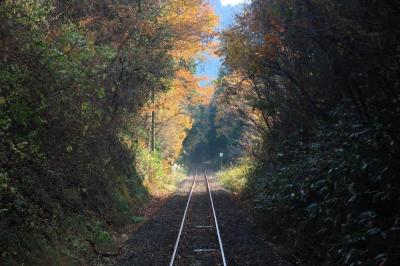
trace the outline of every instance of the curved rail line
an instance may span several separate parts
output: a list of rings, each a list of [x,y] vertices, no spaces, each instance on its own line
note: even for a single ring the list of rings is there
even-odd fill
[[[207,188],[208,193],[211,204],[216,231],[222,258],[223,266],[227,266],[226,260],[223,247],[222,240],[219,229],[218,222],[215,210],[211,191],[207,174],[206,170],[204,170],[204,176],[206,180]],[[183,216],[178,235],[174,248],[174,249],[169,266],[173,266],[177,252],[181,236],[184,226],[188,209],[189,209],[189,205],[191,200],[192,195],[196,182],[197,174],[197,170],[194,179],[188,198],[185,210]]]

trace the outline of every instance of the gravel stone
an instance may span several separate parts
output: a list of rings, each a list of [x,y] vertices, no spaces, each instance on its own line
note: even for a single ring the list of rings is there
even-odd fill
[[[189,193],[194,178],[192,174],[180,184],[176,193],[161,206],[157,213],[145,224],[138,229],[126,244],[126,253],[117,259],[116,265],[153,266],[165,266],[169,265]],[[274,246],[258,237],[254,226],[246,220],[244,213],[239,208],[231,194],[219,185],[213,174],[209,174],[209,181],[225,254],[227,265],[253,265],[286,266],[291,265],[278,255]],[[222,261],[215,229],[209,198],[203,173],[199,173],[195,186],[175,260],[175,265],[222,265]],[[203,251],[201,249],[211,249]]]

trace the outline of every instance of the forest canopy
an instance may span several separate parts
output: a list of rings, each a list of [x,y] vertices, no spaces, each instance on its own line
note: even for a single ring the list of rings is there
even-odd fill
[[[400,221],[399,145],[400,137],[400,93],[399,82],[400,60],[399,3],[394,1],[299,1],[253,0],[248,3],[232,25],[220,34],[221,46],[219,52],[223,59],[224,70],[218,85],[221,91],[220,99],[226,104],[220,110],[234,110],[239,118],[254,128],[254,140],[249,142],[249,159],[235,169],[228,170],[220,177],[231,185],[240,185],[243,191],[243,198],[269,236],[294,251],[294,262],[299,263],[304,260],[317,265],[396,265],[399,259]]]
[[[232,24],[216,33],[218,18],[208,0],[19,0],[2,0],[0,4],[0,244],[0,262],[9,265],[86,265],[95,257],[117,253],[114,237],[130,226],[134,227],[146,220],[145,204],[169,194],[185,175],[180,164],[218,169],[219,181],[237,195],[244,210],[270,241],[280,246],[294,265],[366,265],[393,266],[400,260],[400,38],[400,5],[399,1],[335,0],[251,0],[242,5]],[[208,86],[199,86],[205,78],[197,75],[198,65],[206,53],[220,56],[222,64],[218,78]]]
[[[191,127],[191,117],[187,110],[191,106],[210,97],[199,87],[193,64],[202,51],[208,50],[215,34],[214,29],[218,21],[207,1],[199,0],[147,0],[113,1],[109,0],[91,1],[50,0],[42,1],[27,0],[17,1],[7,0],[0,3],[0,85],[0,226],[5,233],[0,235],[1,259],[12,265],[24,262],[41,264],[48,260],[53,264],[82,263],[111,239],[110,234],[123,225],[138,219],[133,216],[148,194],[172,186],[174,177],[170,176],[171,166],[178,158],[186,130]]]

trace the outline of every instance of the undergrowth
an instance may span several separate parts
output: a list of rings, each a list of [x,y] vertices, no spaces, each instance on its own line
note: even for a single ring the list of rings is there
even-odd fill
[[[251,162],[248,158],[244,158],[246,159],[243,159],[235,166],[224,169],[221,171],[217,173],[217,177],[220,183],[229,190],[235,193],[239,193],[245,188],[248,174],[251,172],[253,166],[252,166]]]
[[[241,200],[272,241],[286,246],[298,258],[294,261],[319,265],[393,265],[399,260],[400,224],[398,181],[396,177],[400,167],[393,156],[398,148],[396,143],[390,140],[388,130],[377,124],[370,126],[355,123],[348,117],[331,126],[321,126],[311,140],[305,141],[301,138],[301,131],[295,131],[281,144],[266,142],[264,149],[268,150],[267,155],[256,159],[253,167],[248,167],[248,163],[240,164],[219,174],[221,182],[229,189],[241,192]]]
[[[135,165],[139,175],[143,176],[144,182],[143,181],[144,186],[148,189],[150,193],[157,195],[158,194],[162,194],[169,193],[175,190],[178,182],[184,179],[186,175],[186,169],[184,168],[177,169],[176,171],[172,171],[171,166],[163,159],[162,154],[158,151],[151,151],[144,147],[139,145],[136,150],[136,163]]]
[[[71,183],[71,179],[79,181],[73,177],[65,180],[63,186],[55,188],[50,185],[32,186],[39,181],[40,176],[34,176],[27,177],[23,180],[18,180],[12,172],[0,171],[1,227],[4,231],[0,236],[0,243],[3,248],[0,255],[3,265],[19,265],[24,262],[33,265],[79,265],[86,264],[95,256],[117,251],[116,237],[122,233],[125,227],[135,223],[142,223],[148,220],[135,210],[144,206],[149,198],[164,195],[174,190],[176,183],[184,177],[184,169],[177,172],[172,172],[159,153],[148,152],[146,146],[132,148],[120,138],[113,146],[120,152],[101,153],[101,157],[93,156],[92,163],[98,162],[94,171],[100,174],[94,179],[90,176],[80,176],[79,183]]]

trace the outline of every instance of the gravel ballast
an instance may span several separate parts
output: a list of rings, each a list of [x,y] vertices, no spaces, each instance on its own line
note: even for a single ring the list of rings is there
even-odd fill
[[[152,265],[158,266],[169,265],[189,193],[194,177],[190,176],[179,185],[177,192],[166,201],[148,222],[139,228],[126,243],[125,253],[117,259],[116,265],[135,265],[139,266]],[[291,265],[278,255],[274,246],[258,237],[255,229],[251,223],[246,220],[244,215],[229,192],[225,190],[219,185],[214,176],[210,175],[209,180],[226,259],[228,265],[254,265],[287,266]],[[198,177],[189,208],[185,224],[176,257],[175,265],[222,265],[221,257],[209,200],[205,184],[204,174],[200,173]],[[210,249],[210,251],[198,252],[202,249]]]

